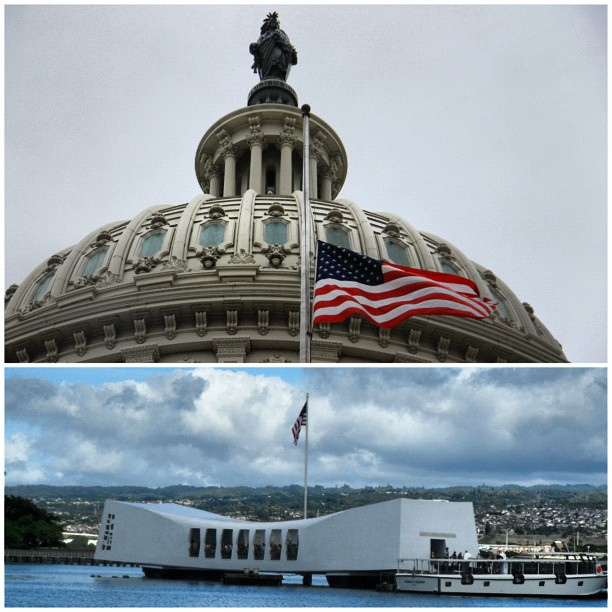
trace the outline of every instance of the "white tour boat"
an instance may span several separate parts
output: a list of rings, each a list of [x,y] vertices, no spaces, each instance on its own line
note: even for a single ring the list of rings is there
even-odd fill
[[[443,594],[480,596],[487,595],[536,597],[590,597],[600,594],[607,586],[607,572],[594,554],[574,553],[537,553],[511,558],[482,559],[470,557],[459,559],[455,558],[400,560],[400,568],[395,577],[397,591]]]

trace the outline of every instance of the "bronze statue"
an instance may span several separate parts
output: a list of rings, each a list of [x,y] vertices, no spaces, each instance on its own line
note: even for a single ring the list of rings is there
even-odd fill
[[[253,71],[259,73],[260,80],[271,79],[280,79],[286,82],[291,66],[297,64],[297,51],[291,44],[289,38],[284,31],[280,29],[278,13],[273,12],[268,14],[262,25],[260,37],[257,42],[250,45],[250,52],[254,56]]]

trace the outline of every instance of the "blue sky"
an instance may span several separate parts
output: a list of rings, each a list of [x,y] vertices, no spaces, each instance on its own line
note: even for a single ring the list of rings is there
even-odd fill
[[[5,464],[7,484],[122,485],[162,486],[181,483],[195,485],[298,485],[303,479],[304,436],[295,447],[290,429],[309,393],[310,484],[365,486],[369,485],[424,486],[583,483],[599,485],[607,483],[607,373],[605,368],[467,368],[321,367],[273,368],[7,368],[5,386]]]

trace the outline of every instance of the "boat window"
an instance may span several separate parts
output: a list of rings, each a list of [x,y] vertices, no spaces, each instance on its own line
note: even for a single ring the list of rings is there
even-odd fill
[[[231,559],[232,554],[233,542],[233,529],[225,529],[222,531],[221,546],[221,559]]]
[[[216,529],[210,529],[210,528],[206,530],[205,543],[205,558],[215,558],[217,542]]]
[[[265,551],[265,530],[256,530],[253,542],[254,552],[254,560],[263,560]]]
[[[489,587],[490,585],[490,581],[484,581],[483,584],[484,587]]]
[[[237,555],[238,559],[248,559],[249,541],[249,529],[241,529],[238,534],[237,549]]]
[[[451,583],[450,581],[446,581],[445,583],[445,587],[451,587]]]
[[[289,529],[287,533],[286,544],[286,560],[297,560],[299,539],[297,529]]]
[[[539,586],[541,587],[545,586],[545,581],[539,581]]]
[[[189,557],[198,557],[200,552],[200,528],[191,528],[189,532]]]
[[[282,533],[280,529],[273,529],[271,533],[270,542],[270,560],[280,560],[281,556],[282,544]]]

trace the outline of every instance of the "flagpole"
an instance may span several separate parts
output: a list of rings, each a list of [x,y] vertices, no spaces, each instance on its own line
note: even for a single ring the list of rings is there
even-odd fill
[[[303,172],[302,176],[303,186],[303,203],[300,259],[301,263],[301,296],[300,319],[300,363],[310,363],[311,323],[310,282],[310,257],[311,235],[310,227],[311,219],[310,194],[310,143],[309,132],[310,106],[305,104],[301,107],[303,120]]]
[[[305,447],[305,455],[304,478],[304,519],[308,518],[307,517],[307,509],[308,487],[308,434],[309,430],[310,418],[308,402],[309,395],[307,393],[306,398],[306,420]]]

